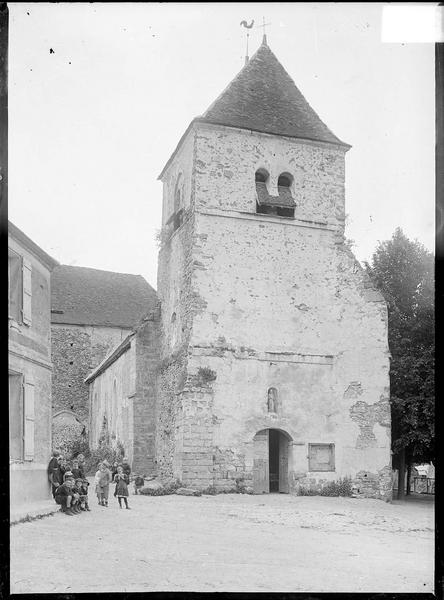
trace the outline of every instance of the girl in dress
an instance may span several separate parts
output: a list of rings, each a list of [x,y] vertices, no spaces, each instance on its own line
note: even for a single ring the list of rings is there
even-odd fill
[[[124,501],[126,509],[131,509],[128,505],[128,495],[129,497],[128,489],[129,477],[125,474],[124,474],[122,466],[118,466],[116,475],[114,477],[114,481],[116,484],[114,495],[118,498],[119,506],[122,509],[122,497]]]

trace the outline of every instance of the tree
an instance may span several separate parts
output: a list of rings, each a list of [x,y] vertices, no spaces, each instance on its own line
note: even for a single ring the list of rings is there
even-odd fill
[[[399,472],[398,497],[402,497],[404,493],[405,466],[409,474],[412,462],[427,462],[435,459],[434,409],[434,256],[418,241],[410,241],[398,227],[390,240],[380,243],[373,255],[371,264],[365,263],[366,270],[387,301],[388,309],[388,335],[391,358],[390,375],[392,426],[392,443],[393,461]]]

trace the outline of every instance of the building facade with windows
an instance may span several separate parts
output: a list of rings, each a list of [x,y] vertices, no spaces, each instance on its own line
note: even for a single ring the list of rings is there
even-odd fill
[[[345,156],[350,147],[335,136],[312,109],[268,46],[265,37],[260,48],[204,115],[193,120],[160,175],[163,186],[163,215],[158,274],[158,294],[161,305],[161,335],[157,411],[157,458],[159,473],[202,489],[211,485],[223,490],[243,483],[258,493],[293,492],[347,476],[353,479],[356,490],[368,496],[387,499],[391,493],[389,362],[386,303],[345,243]]]
[[[50,313],[50,273],[58,263],[14,225],[9,221],[8,228],[9,348],[9,399],[10,497],[11,507],[50,498],[50,489],[47,477],[47,467],[51,452],[51,379],[52,375]]]

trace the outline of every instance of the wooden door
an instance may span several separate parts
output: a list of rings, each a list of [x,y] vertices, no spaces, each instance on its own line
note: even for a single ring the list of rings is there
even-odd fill
[[[257,433],[254,439],[253,479],[253,489],[255,494],[269,493],[269,437],[268,430],[264,430]]]
[[[288,467],[288,463],[289,443],[287,437],[280,432],[279,441],[279,493],[289,493]]]

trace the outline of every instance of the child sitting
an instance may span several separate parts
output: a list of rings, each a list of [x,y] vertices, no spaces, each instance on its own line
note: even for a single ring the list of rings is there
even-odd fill
[[[73,511],[73,502],[74,498],[73,487],[73,483],[72,479],[68,479],[61,485],[56,489],[55,496],[56,503],[61,505],[61,511],[67,515],[71,516],[78,511]]]
[[[78,459],[74,459],[73,458],[71,471],[76,480],[77,479],[79,478],[83,480],[84,476],[83,470],[80,468]]]
[[[75,481],[75,478],[71,470],[67,470],[63,475],[63,482],[64,482],[68,479],[73,479],[71,480]]]
[[[136,495],[141,493],[141,489],[143,488],[144,484],[144,478],[141,476],[136,476],[134,480],[134,492]]]
[[[117,468],[117,473],[114,478],[114,481],[116,484],[114,495],[117,496],[120,508],[122,508],[121,500],[124,499],[126,509],[131,509],[128,505],[128,489],[127,484],[129,483],[129,479],[127,475],[123,473],[123,469],[120,465]]]

